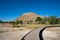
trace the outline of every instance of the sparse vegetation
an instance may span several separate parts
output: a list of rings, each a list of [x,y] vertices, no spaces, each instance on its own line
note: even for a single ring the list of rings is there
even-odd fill
[[[1,33],[7,32],[7,31],[0,30],[0,34]]]
[[[43,19],[39,17],[36,18],[36,22],[40,23],[41,24],[60,24],[60,19],[58,18],[56,17],[58,16],[49,16],[51,17],[46,18],[48,17],[44,17]]]
[[[13,27],[15,27],[16,23],[17,22],[12,22]]]
[[[22,24],[23,24],[23,23],[22,19],[19,23]]]
[[[17,19],[16,21],[4,22],[3,23],[9,23],[13,25],[13,27],[18,27],[19,28],[19,27],[28,27],[27,25],[29,25],[29,28],[39,28],[38,26],[35,25],[39,25],[40,27],[41,25],[43,26],[43,25],[45,26],[45,25],[52,25],[52,26],[55,25],[56,26],[56,25],[60,25],[60,18],[57,18],[57,16],[40,17],[39,15],[32,13],[28,15],[24,15]],[[2,20],[0,20],[0,24],[2,22]],[[30,25],[33,25],[33,26]],[[26,17],[27,16],[27,17]],[[31,17],[30,17],[31,16]],[[33,27],[34,26],[34,27]]]
[[[23,24],[23,21],[20,21],[18,20],[10,23],[14,26],[12,27],[22,27],[17,25],[19,24]]]
[[[56,24],[57,21],[56,18],[57,20],[56,16],[50,16],[49,19],[49,23],[52,24]]]
[[[60,24],[60,18],[57,18],[57,16],[49,16],[51,17],[47,17],[41,18],[42,17],[37,17],[35,21],[36,21],[36,24],[47,25],[49,25],[54,24],[52,25]],[[21,19],[20,21],[18,20],[14,22],[12,22],[14,28],[15,27],[23,27],[21,26],[23,23],[23,21]],[[30,24],[28,25],[33,24],[33,20],[29,20],[31,21],[27,21],[27,24]],[[19,26],[18,25],[18,24],[22,24]],[[35,26],[34,28],[36,28]],[[38,28],[38,27],[37,26],[37,28]]]
[[[36,21],[38,24],[41,24],[42,20],[42,18],[38,17],[37,16]]]

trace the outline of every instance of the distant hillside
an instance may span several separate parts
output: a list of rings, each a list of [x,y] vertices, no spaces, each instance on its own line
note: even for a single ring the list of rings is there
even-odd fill
[[[35,21],[37,17],[39,17],[43,18],[43,17],[39,15],[32,12],[27,12],[29,13],[24,13],[22,16],[17,18],[16,20],[21,20],[26,22],[27,21],[31,21],[29,20]]]

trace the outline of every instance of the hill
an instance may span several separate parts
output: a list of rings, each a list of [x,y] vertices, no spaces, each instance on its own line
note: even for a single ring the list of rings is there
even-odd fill
[[[27,12],[29,13],[24,13],[22,16],[17,18],[16,20],[23,20],[21,21],[26,22],[32,20],[34,22],[35,21],[37,17],[39,17],[43,18],[43,16],[39,16],[38,14],[31,12]]]

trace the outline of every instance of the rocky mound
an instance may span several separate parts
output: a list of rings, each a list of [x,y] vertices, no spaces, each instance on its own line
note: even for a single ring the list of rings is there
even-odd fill
[[[16,20],[28,21],[33,20],[31,21],[35,21],[37,17],[39,17],[43,18],[44,17],[40,16],[39,15],[32,12],[27,12],[29,13],[24,13],[22,16],[17,18]]]

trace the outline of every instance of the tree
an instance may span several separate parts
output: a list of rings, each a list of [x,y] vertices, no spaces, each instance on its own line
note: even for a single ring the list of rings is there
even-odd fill
[[[49,23],[52,24],[56,24],[57,20],[57,17],[56,19],[57,16],[50,16],[49,19]]]
[[[60,24],[60,18],[57,18],[58,24]]]
[[[14,27],[18,27],[18,24],[22,24],[24,22],[22,21],[16,20],[18,21],[11,22],[13,26]]]
[[[13,26],[14,27],[18,26],[19,22],[19,20],[16,21],[12,22],[11,22]]]
[[[26,24],[32,24],[33,21],[31,20],[26,22],[28,23]]]
[[[18,19],[16,22],[16,24],[17,26],[20,22]]]
[[[27,21],[27,24],[29,24],[29,21]]]
[[[11,22],[14,28],[16,26],[16,22]]]
[[[42,20],[42,24],[47,24],[45,23],[49,20],[46,20],[49,18],[44,17]]]
[[[19,23],[22,24],[23,24],[23,23],[22,19]]]
[[[56,20],[55,24],[59,24],[59,19],[57,17]]]
[[[37,16],[36,21],[37,23],[41,24],[42,20],[42,18],[38,17]]]
[[[32,24],[33,21],[31,20],[30,19],[29,24]]]

